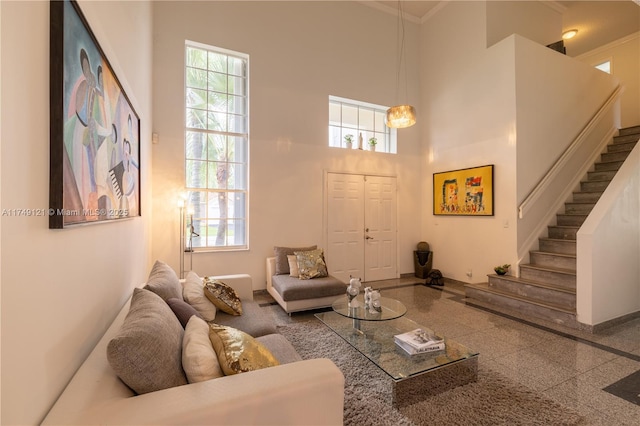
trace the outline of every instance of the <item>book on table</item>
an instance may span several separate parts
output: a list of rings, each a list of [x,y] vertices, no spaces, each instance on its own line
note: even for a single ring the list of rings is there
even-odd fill
[[[408,332],[400,334],[394,336],[395,343],[408,353],[412,354],[439,351],[445,349],[445,344],[443,338],[428,330],[419,328]]]
[[[429,353],[434,352],[441,351],[445,349],[445,342],[436,343],[430,346],[421,348],[422,349],[417,349],[409,345],[405,342],[403,342],[397,339],[394,339],[397,346],[398,346],[406,352],[411,355]]]

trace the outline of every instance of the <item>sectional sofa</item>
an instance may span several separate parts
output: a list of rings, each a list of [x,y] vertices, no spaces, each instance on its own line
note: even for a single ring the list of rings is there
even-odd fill
[[[344,377],[339,369],[328,359],[302,360],[284,337],[276,332],[275,325],[262,312],[253,300],[252,279],[247,275],[215,277],[234,288],[242,302],[243,312],[241,316],[216,314],[215,322],[233,323],[232,327],[244,328],[262,336],[253,336],[280,361],[279,365],[198,382],[190,383],[180,365],[183,338],[186,334],[179,320],[167,301],[172,294],[163,294],[160,286],[148,282],[141,288],[135,288],[131,297],[50,410],[43,423],[52,425],[129,424],[174,424],[259,425],[263,424],[296,425],[314,424],[341,425],[343,421]],[[180,384],[143,393],[137,393],[121,379],[110,362],[120,349],[114,349],[113,341],[123,341],[120,334],[131,324],[133,316],[149,323],[150,349],[137,351],[134,355],[146,356],[150,352],[156,352],[156,346],[168,346],[162,340],[173,340],[167,355],[177,364],[154,371],[141,381],[145,384],[156,381],[169,370],[174,370]],[[127,383],[137,385],[138,377],[126,377]],[[150,364],[161,364],[150,357]]]

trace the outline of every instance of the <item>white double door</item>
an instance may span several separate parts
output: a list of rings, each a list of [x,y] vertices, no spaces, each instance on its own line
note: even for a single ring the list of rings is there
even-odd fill
[[[364,281],[373,281],[397,278],[397,211],[396,178],[377,176],[334,173],[327,173],[326,209],[327,251],[325,255],[330,272],[335,277],[347,282],[351,276],[360,278]]]

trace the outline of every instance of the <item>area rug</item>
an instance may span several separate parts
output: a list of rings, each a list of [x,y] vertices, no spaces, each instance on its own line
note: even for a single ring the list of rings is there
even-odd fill
[[[320,358],[329,358],[340,368],[345,377],[344,425],[354,425],[527,425],[585,425],[584,419],[574,411],[519,385],[506,377],[479,364],[478,381],[428,398],[421,402],[396,409],[391,405],[391,378],[318,320],[314,318],[307,321],[279,326],[278,331],[289,340],[303,359]]]

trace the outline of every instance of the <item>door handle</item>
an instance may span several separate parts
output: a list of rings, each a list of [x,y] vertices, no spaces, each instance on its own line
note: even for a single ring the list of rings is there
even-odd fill
[[[371,237],[367,235],[366,237],[365,235],[365,239],[369,240],[367,239],[373,239],[373,237]]]

